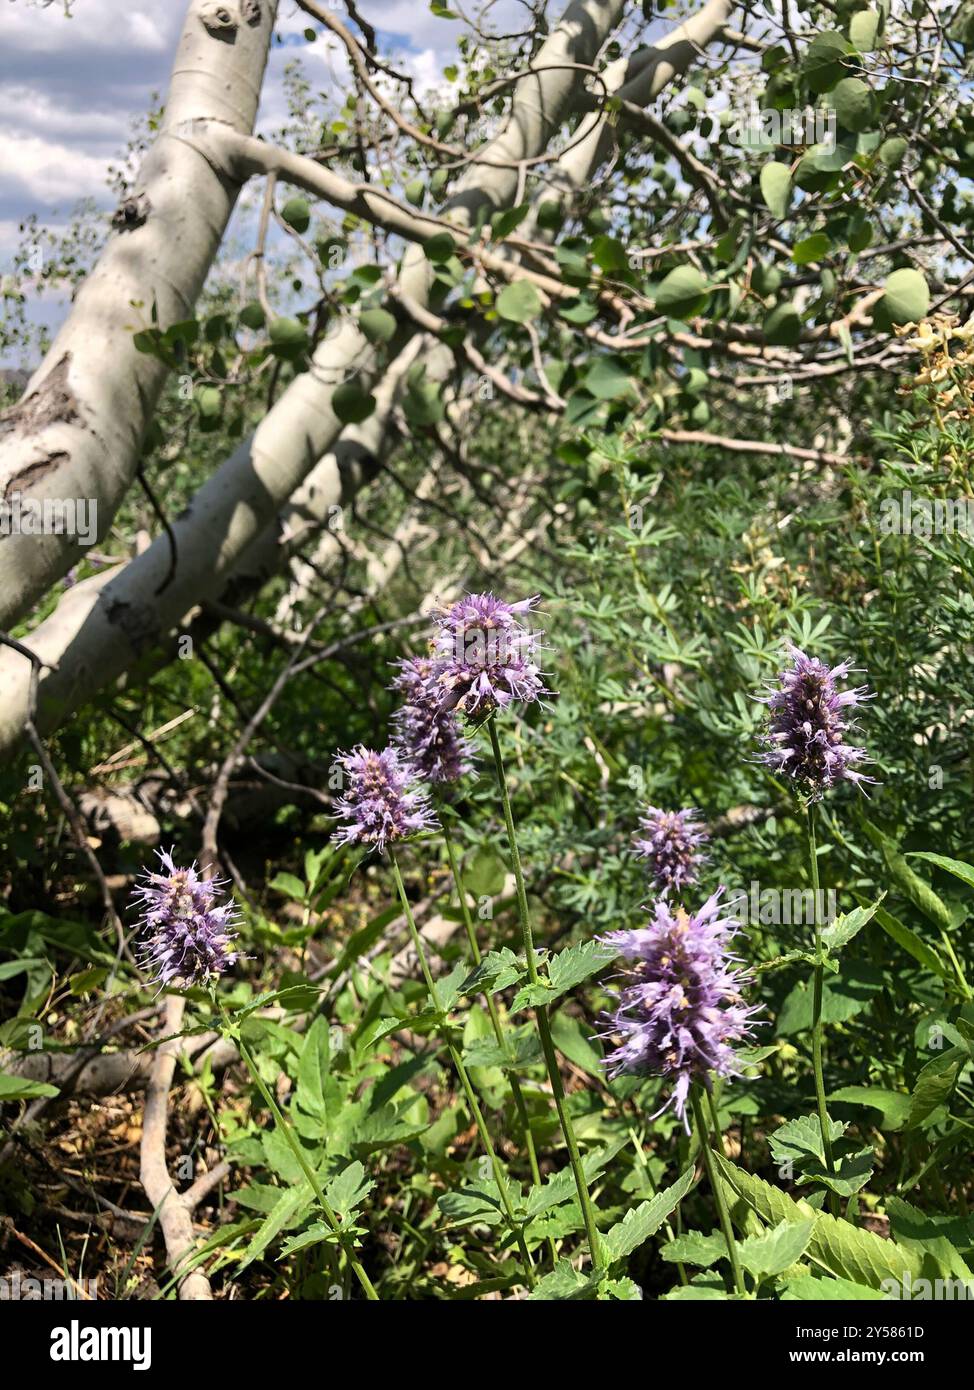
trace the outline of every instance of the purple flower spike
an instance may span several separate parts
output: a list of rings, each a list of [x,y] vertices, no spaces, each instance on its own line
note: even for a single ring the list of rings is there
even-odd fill
[[[165,986],[177,979],[187,986],[208,984],[229,969],[240,956],[231,946],[237,937],[234,928],[238,915],[233,900],[217,905],[227,880],[200,878],[195,864],[187,868],[177,868],[170,852],[158,851],[164,872],[144,871],[133,892],[133,899],[142,906],[141,924],[146,936],[139,948],[141,962],[159,985]]]
[[[535,658],[540,633],[523,626],[518,615],[530,613],[539,601],[537,596],[509,604],[488,593],[467,596],[439,615],[434,644],[435,676],[441,692],[441,707],[445,710],[459,709],[469,717],[478,718],[506,708],[513,702],[533,703],[548,693]]]
[[[672,908],[665,899],[658,900],[647,928],[610,932],[602,939],[632,965],[616,1011],[605,1016],[604,1036],[621,1035],[623,1039],[605,1059],[610,1074],[658,1075],[674,1080],[673,1090],[657,1114],[672,1106],[689,1133],[686,1106],[691,1083],[715,1073],[722,1076],[740,1075],[731,1043],[753,1042],[750,1019],[757,1009],[744,1004],[740,988],[751,980],[748,971],[734,968],[737,958],[730,954],[729,945],[739,926],[737,919],[720,917],[720,888],[695,914]]]
[[[473,770],[472,747],[462,733],[455,712],[441,709],[443,694],[437,683],[432,659],[427,656],[402,660],[392,687],[404,695],[404,704],[393,716],[396,744],[424,780],[432,784],[455,782]]]
[[[383,850],[389,844],[439,826],[429,801],[429,792],[424,786],[416,784],[417,771],[394,746],[379,752],[360,746],[338,758],[346,779],[346,793],[336,804],[337,815],[346,822],[331,837],[337,844],[361,844]]]
[[[710,838],[694,809],[669,812],[648,805],[639,822],[646,834],[645,838],[636,837],[633,841],[636,854],[647,859],[655,887],[661,892],[678,891],[697,882],[699,866],[706,860],[698,847],[706,843]]]
[[[770,693],[761,700],[769,706],[769,725],[763,741],[768,749],[759,759],[778,773],[791,778],[802,795],[811,801],[819,800],[837,781],[849,781],[858,785],[876,780],[855,770],[855,765],[869,761],[865,750],[844,741],[857,725],[845,715],[849,709],[874,696],[865,685],[840,692],[837,685],[853,669],[848,661],[831,668],[789,643],[788,651],[794,665],[782,672],[779,687],[768,687]]]

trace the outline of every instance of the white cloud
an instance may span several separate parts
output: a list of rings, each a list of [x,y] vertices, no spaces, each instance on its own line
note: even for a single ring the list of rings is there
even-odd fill
[[[396,53],[393,58],[397,68],[414,78],[416,94],[420,100],[431,91],[442,89],[447,85],[443,74],[444,54],[432,48],[426,48],[417,53]]]
[[[3,33],[4,45],[8,52],[77,53],[79,49],[115,49],[128,46],[139,52],[161,52],[169,49],[182,18],[183,6],[167,0],[161,5],[144,0],[126,0],[122,5],[116,0],[76,0],[69,19],[58,2],[49,5],[29,4],[22,0],[6,0],[4,6]]]
[[[101,191],[105,172],[105,161],[59,143],[15,133],[7,136],[4,144],[5,176],[19,182],[32,198],[45,205],[68,202]]]
[[[0,124],[6,130],[21,134],[36,132],[48,138],[69,138],[73,144],[83,143],[88,146],[99,144],[108,144],[110,153],[114,153],[118,145],[120,112],[88,110],[81,112],[66,107],[53,101],[44,93],[32,87],[10,84],[0,86]]]

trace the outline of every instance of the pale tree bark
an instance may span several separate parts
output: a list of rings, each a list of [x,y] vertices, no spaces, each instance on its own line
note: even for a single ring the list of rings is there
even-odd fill
[[[320,537],[322,563],[327,563],[339,553],[340,541],[337,533],[344,528],[344,508],[375,474],[378,459],[385,449],[391,416],[406,375],[425,346],[423,339],[415,337],[396,356],[374,390],[375,411],[360,425],[346,427],[332,450],[322,457],[287,501],[275,521],[263,531],[232,572],[227,589],[256,590],[302,553],[306,545]]]
[[[630,58],[621,58],[609,66],[603,76],[607,92],[621,101],[644,107],[653,102],[674,79],[682,75],[710,44],[721,35],[734,6],[731,0],[709,0],[702,8],[653,45],[640,49]],[[547,188],[536,196],[531,216],[525,224],[526,235],[540,235],[535,226],[538,206],[547,198],[568,203],[587,187],[610,156],[615,138],[613,120],[598,110],[586,116],[572,145],[556,163]],[[592,94],[592,99],[597,102],[598,94]]]
[[[383,358],[351,321],[317,347],[311,369],[294,380],[254,433],[200,490],[187,512],[172,525],[176,556],[169,537],[162,535],[146,551],[115,571],[69,593],[52,616],[31,634],[28,643],[48,668],[39,686],[37,727],[48,730],[151,647],[197,603],[218,594],[244,554],[340,436],[342,428],[331,407],[333,390],[351,376],[370,387],[380,373]],[[508,206],[520,188],[522,162],[541,154],[571,108],[589,67],[622,15],[625,0],[573,0],[538,52],[534,71],[518,81],[508,121],[467,172],[443,212],[459,232],[469,227],[478,209]],[[25,659],[7,647],[0,652],[0,749],[11,746],[24,726],[29,690]],[[420,247],[408,249],[396,287],[403,297],[421,306],[427,301],[434,270]],[[239,149],[229,128],[210,125],[205,132]],[[396,346],[401,349],[415,329],[406,325]],[[206,137],[197,135],[200,150],[206,149]]]
[[[161,329],[188,318],[222,241],[240,184],[206,159],[205,152],[187,135],[198,122],[212,121],[246,134],[253,128],[278,0],[191,0],[178,47],[161,131],[145,159],[132,197],[122,204],[103,254],[79,291],[67,319],[17,406],[0,418],[0,498],[77,499],[96,504],[99,537],[103,537],[134,476],[143,438],[168,370],[159,360],[136,349],[133,331],[156,323]],[[71,535],[9,535],[0,537],[0,628],[17,621],[76,561],[81,549]]]

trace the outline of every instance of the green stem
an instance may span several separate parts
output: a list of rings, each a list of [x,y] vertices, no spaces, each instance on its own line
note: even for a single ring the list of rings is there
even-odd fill
[[[378,1295],[368,1276],[352,1251],[346,1243],[339,1219],[325,1196],[321,1183],[294,1134],[290,1124],[278,1106],[272,1094],[260,1075],[255,1062],[242,1040],[238,1036],[237,1045],[241,1056],[271,1113],[278,1128],[285,1138],[314,1192],[328,1224],[338,1236],[351,1268],[362,1286],[367,1299],[378,1302]]]
[[[720,1124],[718,1110],[712,1086],[705,1089],[710,1120],[713,1127],[712,1132],[714,1136],[722,1136],[722,1130]]]
[[[700,1142],[702,1155],[728,1252],[735,1290],[740,1297],[746,1297],[747,1293],[740,1264],[732,1225],[713,1161],[710,1136],[703,1108],[700,1103],[699,1084],[693,1082],[690,1093],[691,1105]],[[715,1134],[719,1134],[719,1128],[715,1128]]]
[[[813,896],[814,940],[815,965],[813,978],[812,1047],[817,1106],[827,1171],[834,1177],[835,1170],[825,1092],[823,1060],[823,1035],[822,1004],[824,977],[824,961],[822,943],[822,927],[819,910],[820,886],[817,851],[814,804],[810,803],[806,809],[806,818],[810,872]],[[839,1216],[838,1196],[830,1190],[828,1200],[833,1216]]]
[[[955,952],[947,932],[942,927],[940,932],[943,945],[950,960],[962,992],[966,1001],[970,1002],[972,998],[972,992],[960,962]]]
[[[509,847],[515,879],[519,916],[527,966],[531,982],[536,983],[539,979],[535,954],[532,928],[523,873],[512,813],[509,791],[502,754],[496,728],[495,715],[490,715],[487,724],[498,780]]]
[[[509,1225],[515,1235],[529,1287],[535,1287],[536,1279],[531,1260],[524,1238],[522,1225],[516,1218],[510,1198],[506,1177],[498,1159],[478,1101],[461,1055],[444,1027],[440,1032],[449,1053],[474,1120],[484,1150],[490,1162],[494,1177]],[[390,856],[397,890],[433,1008],[439,1013],[443,1013],[422,938],[417,928],[408,899],[396,855],[390,849]]]
[[[474,965],[479,967],[482,958],[451,831],[444,815],[440,818],[452,876],[459,898],[464,925]],[[511,1070],[507,1073],[518,1118],[522,1130],[534,1187],[540,1190],[542,1181],[533,1134],[523,1092],[516,1074]],[[507,1037],[504,1032],[495,1001],[491,994],[485,992],[484,999],[496,1041],[507,1057],[511,1056]],[[558,1258],[553,1237],[548,1238],[548,1248],[553,1261]]]
[[[578,1145],[568,1108],[550,1028],[547,1008],[542,1006],[534,1010],[547,1070],[561,1129],[566,1145],[578,1195],[588,1243],[594,1268],[601,1271],[606,1268],[606,1258],[597,1229],[595,1211],[588,1188]],[[516,886],[520,923],[527,967],[531,982],[536,983],[539,979],[524,878],[516,837],[504,764],[496,729],[495,716],[491,714],[487,722],[501,797],[509,847]]]

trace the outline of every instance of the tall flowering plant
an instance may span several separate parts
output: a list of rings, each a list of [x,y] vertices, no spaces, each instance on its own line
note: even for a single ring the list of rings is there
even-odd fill
[[[440,828],[418,763],[408,759],[401,747],[391,746],[379,751],[361,746],[337,759],[345,790],[335,807],[340,824],[331,838],[339,845],[353,844],[389,855],[396,887],[437,1022],[493,1172],[507,1220],[517,1243],[529,1287],[536,1283],[532,1260],[515,1214],[507,1182],[481,1108],[439,994],[405,888],[397,854],[399,844],[421,833]],[[425,675],[419,677],[414,665],[406,678],[414,704],[397,723],[413,741],[411,752],[425,758],[425,774],[437,771],[441,782],[446,765],[455,768],[467,759],[459,734],[447,726],[450,757],[448,765],[443,762],[442,720],[438,720],[423,690]]]
[[[824,1081],[822,1004],[824,981],[824,963],[815,811],[817,803],[838,784],[845,781],[859,788],[875,780],[859,770],[870,761],[865,748],[852,741],[858,728],[851,712],[874,696],[865,685],[840,688],[853,669],[849,661],[830,667],[790,643],[787,649],[790,663],[758,699],[768,707],[768,718],[762,737],[763,750],[758,759],[790,784],[805,820],[815,919],[812,1018],[812,1048],[817,1107],[826,1162],[830,1176],[835,1170]],[[834,1191],[829,1194],[833,1214],[839,1207]]]
[[[731,953],[731,943],[738,930],[737,919],[721,916],[720,888],[697,910],[691,913],[660,898],[646,927],[607,933],[604,940],[627,963],[626,984],[620,993],[617,1008],[606,1016],[606,1034],[622,1039],[605,1059],[610,1076],[622,1072],[665,1077],[671,1084],[670,1094],[656,1115],[671,1105],[689,1133],[687,1105],[691,1084],[697,1080],[709,1087],[711,1075],[726,1077],[740,1074],[732,1044],[753,1042],[752,1016],[759,1010],[744,1003],[742,991],[753,979]]]
[[[404,703],[393,713],[394,744],[418,774],[441,798],[475,768],[473,743],[463,734],[456,710],[446,698],[439,679],[440,665],[432,655],[409,657],[399,662],[392,688],[402,695]],[[480,966],[482,958],[450,826],[450,815],[444,805],[441,815],[441,828],[474,966]],[[539,1189],[542,1181],[530,1119],[521,1084],[512,1065],[508,1077],[534,1184]],[[508,1034],[503,1027],[493,995],[483,996],[497,1044],[512,1061]]]
[[[490,593],[470,594],[438,614],[433,643],[433,677],[440,692],[440,709],[459,711],[488,730],[500,793],[515,884],[526,967],[531,984],[537,986],[540,979],[530,911],[497,726],[497,715],[509,712],[513,706],[539,703],[550,693],[539,663],[542,632],[528,625],[540,599],[535,596],[509,603]],[[596,1217],[562,1081],[545,1005],[535,1009],[538,1032],[561,1129],[569,1155],[593,1266],[600,1271],[606,1263],[596,1224]]]
[[[473,771],[473,746],[463,734],[456,713],[445,705],[432,656],[419,656],[402,660],[392,688],[402,695],[403,703],[393,716],[394,743],[411,764],[419,776],[432,786],[442,786],[456,782]]]
[[[831,668],[789,643],[787,650],[792,663],[781,672],[777,685],[768,685],[765,695],[756,697],[768,706],[769,716],[763,738],[764,749],[760,760],[791,783],[800,798],[807,803],[817,802],[836,784],[845,780],[857,786],[874,780],[857,769],[870,761],[864,748],[849,741],[857,726],[850,713],[873,695],[864,684],[841,691],[839,685],[853,670],[848,660]]]
[[[646,807],[639,822],[641,833],[634,838],[633,845],[636,855],[647,861],[652,883],[658,893],[677,893],[697,883],[705,857],[702,847],[708,842],[709,836],[696,810],[665,811],[650,805]]]
[[[232,899],[220,903],[227,881],[199,874],[195,863],[183,868],[175,863],[172,851],[159,853],[163,872],[146,870],[137,879],[133,894],[134,903],[141,908],[139,950],[143,963],[152,969],[156,981],[163,987],[186,989],[192,986],[208,987],[215,1011],[219,1012],[224,1035],[234,1042],[243,1061],[316,1196],[324,1217],[343,1249],[350,1267],[369,1301],[379,1298],[324,1192],[321,1179],[309,1163],[306,1153],[261,1075],[253,1056],[217,995],[217,983],[241,956],[235,945],[239,913]]]
[[[712,1079],[742,1074],[733,1045],[753,1043],[753,1018],[759,1009],[744,1002],[743,991],[754,979],[730,949],[738,928],[737,920],[721,915],[721,887],[694,912],[671,906],[664,895],[658,899],[646,927],[609,932],[604,940],[627,963],[616,1009],[604,1015],[602,1034],[616,1044],[604,1060],[609,1075],[660,1076],[670,1089],[653,1119],[672,1106],[689,1135],[688,1106],[692,1110],[738,1294],[745,1291],[729,1213],[714,1170],[710,1149],[712,1135],[700,1099],[705,1095],[715,1135],[720,1133],[712,1092]]]
[[[162,870],[144,870],[137,879],[133,894],[134,903],[141,908],[138,951],[140,962],[162,988],[181,980],[184,987],[212,984],[237,961],[239,953],[235,948],[238,911],[233,901],[219,902],[227,885],[223,879],[201,877],[195,863],[186,868],[177,867],[171,851],[157,851]]]

